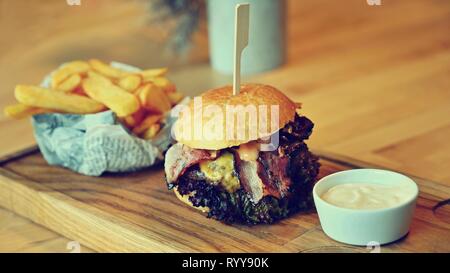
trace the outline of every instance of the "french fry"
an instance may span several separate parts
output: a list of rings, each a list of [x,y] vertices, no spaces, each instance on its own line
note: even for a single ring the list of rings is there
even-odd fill
[[[162,117],[162,115],[149,115],[137,126],[133,128],[132,132],[137,135],[141,135],[143,133],[154,124],[158,122]]]
[[[157,77],[153,78],[151,79],[153,80],[149,81],[155,84],[155,85],[163,89],[166,93],[175,92],[176,90],[176,89],[175,85],[166,78],[164,77]]]
[[[152,112],[161,114],[171,109],[171,103],[169,99],[165,93],[162,89],[152,83],[148,83],[137,90],[137,95],[142,106],[146,109]]]
[[[70,113],[83,114],[100,112],[105,109],[104,105],[93,100],[87,97],[52,90],[28,85],[18,85],[15,89],[15,98],[21,103],[28,106],[37,107]]]
[[[136,126],[137,122],[133,116],[132,115],[128,115],[130,116],[127,116],[123,118],[122,117],[122,122],[126,124],[125,125],[129,128],[134,128],[132,127]]]
[[[137,111],[140,107],[138,99],[134,95],[129,93],[121,88],[115,85],[110,81],[106,81],[98,77],[89,77],[84,79],[82,85],[83,89],[88,96],[97,101],[105,105],[114,112],[120,117],[124,117],[129,115]]]
[[[150,139],[151,139],[159,132],[161,125],[158,123],[156,123],[152,125],[143,133],[142,137],[147,140]]]
[[[29,85],[17,85],[15,89],[15,96],[18,103],[4,108],[5,115],[14,118],[21,118],[40,113],[55,112],[82,114],[94,113],[109,109],[116,113],[118,119],[136,135],[144,139],[150,139],[155,137],[162,128],[161,120],[166,112],[168,111],[184,97],[182,93],[176,91],[175,85],[166,78],[167,68],[148,69],[137,72],[130,72],[113,67],[97,59],[92,59],[87,61],[76,60],[65,64],[51,74],[50,88],[45,88]]]
[[[185,96],[181,93],[177,91],[173,92],[167,93],[167,97],[168,97],[173,107],[174,104],[175,105],[181,101],[184,97]]]
[[[111,65],[106,64],[99,60],[95,59],[91,59],[90,61],[89,59],[89,63],[94,70],[103,75],[107,77],[114,78],[119,78],[123,76],[130,74],[126,72],[116,68],[109,66]]]
[[[56,89],[59,84],[65,80],[70,76],[74,74],[86,73],[90,68],[89,64],[87,62],[83,61],[74,61],[67,63],[57,70],[51,75],[51,88]]]
[[[45,109],[33,107],[18,103],[19,104],[10,105],[5,107],[4,110],[4,114],[9,117],[13,118],[18,119],[24,118],[32,115],[46,112],[46,110]]]
[[[57,90],[65,92],[71,92],[75,90],[80,84],[82,79],[80,75],[78,74],[74,74],[70,76],[56,87]]]
[[[143,77],[144,81],[144,82],[149,81],[154,78],[157,77],[163,76],[167,73],[168,69],[169,68],[159,68],[155,69],[149,69],[140,71],[139,74]]]
[[[131,128],[136,126],[142,122],[144,118],[144,111],[141,107],[139,110],[132,114],[128,116],[124,117],[124,121],[127,126],[127,127]]]
[[[120,87],[129,92],[132,92],[137,89],[140,85],[142,80],[141,76],[137,75],[128,75],[119,79],[118,84]]]
[[[110,84],[112,82],[111,79],[103,75],[91,70],[87,72],[87,78],[93,78],[97,80],[97,81],[101,81],[104,84]]]

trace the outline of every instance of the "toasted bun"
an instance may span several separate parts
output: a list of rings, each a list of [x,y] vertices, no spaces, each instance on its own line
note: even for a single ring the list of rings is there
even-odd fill
[[[184,203],[191,207],[201,211],[205,213],[207,213],[209,210],[209,208],[205,207],[195,207],[189,199],[189,195],[184,195],[180,194],[176,186],[173,190],[177,198]]]
[[[268,85],[256,84],[246,84],[241,86],[239,94],[233,96],[232,91],[232,85],[210,90],[197,97],[190,101],[188,108],[190,114],[185,116],[182,111],[180,117],[174,125],[175,131],[175,137],[177,141],[190,147],[196,149],[200,149],[217,150],[239,145],[271,135],[277,131],[295,118],[296,108],[296,104],[276,88]],[[248,106],[256,112],[256,123],[245,110]],[[272,115],[271,106],[278,106],[278,115]],[[238,126],[238,115],[244,112],[244,116]],[[236,112],[230,111],[226,111],[231,107],[241,107],[241,111],[234,108]],[[227,117],[230,112],[234,122],[227,122]],[[201,98],[201,105],[196,102],[196,98]],[[218,114],[216,110],[222,111]],[[271,120],[275,118],[279,120]]]

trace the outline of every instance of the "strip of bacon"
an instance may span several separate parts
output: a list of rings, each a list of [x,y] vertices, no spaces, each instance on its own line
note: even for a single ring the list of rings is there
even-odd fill
[[[234,153],[235,157],[236,165],[237,172],[238,172],[241,185],[248,194],[250,195],[253,202],[256,203],[263,198],[264,194],[264,186],[257,172],[259,162],[255,161],[247,161],[241,160],[238,153]]]
[[[277,198],[281,198],[287,195],[291,181],[287,174],[287,166],[288,158],[273,152],[261,152],[258,160],[245,161],[240,158],[239,153],[234,150],[235,166],[236,170],[239,175],[240,182],[245,191],[250,195],[253,202],[257,203],[265,196],[273,196]],[[217,158],[218,151],[213,151],[188,148],[190,147],[177,143],[170,148],[166,154],[165,166],[166,180],[168,184],[176,183],[177,179],[184,174],[187,169],[203,160],[211,160]]]
[[[260,152],[260,156],[258,160],[247,161],[241,160],[238,153],[234,153],[236,161],[236,166],[240,181],[242,186],[251,197],[253,202],[256,203],[260,201],[264,196],[273,196],[277,198],[281,198],[287,195],[291,181],[287,174],[287,166],[288,158],[284,157],[279,157],[277,153],[265,152]]]
[[[259,176],[261,177],[266,189],[267,193],[278,198],[282,198],[288,195],[289,189],[292,182],[290,178],[287,173],[288,161],[290,160],[285,156],[281,156],[277,153],[273,152],[261,152],[260,156],[258,161],[260,165],[258,172]]]
[[[180,143],[175,143],[167,152],[165,158],[165,165],[166,180],[169,184],[173,183],[191,166],[198,163],[203,160],[209,160],[217,158],[217,152],[213,151],[189,148],[189,147]]]

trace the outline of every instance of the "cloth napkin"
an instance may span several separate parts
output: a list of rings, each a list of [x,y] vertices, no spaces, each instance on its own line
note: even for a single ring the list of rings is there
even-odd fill
[[[83,174],[93,176],[98,176],[105,172],[125,172],[138,170],[155,164],[163,160],[163,154],[168,148],[171,143],[170,130],[173,120],[166,118],[166,124],[153,140],[145,140],[132,135],[117,119],[114,113],[109,110],[101,113],[84,115],[68,114],[59,114],[55,113],[34,115],[32,121],[35,136],[41,152],[49,164],[62,166]]]

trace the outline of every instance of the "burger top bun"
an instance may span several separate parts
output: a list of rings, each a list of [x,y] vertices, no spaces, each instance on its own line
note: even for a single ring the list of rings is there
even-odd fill
[[[177,141],[195,149],[217,150],[239,145],[271,135],[277,131],[295,118],[296,104],[276,88],[268,85],[258,84],[243,84],[238,95],[233,95],[232,86],[226,86],[208,91],[190,101],[187,107],[179,113],[179,117],[174,126],[174,136]]]

